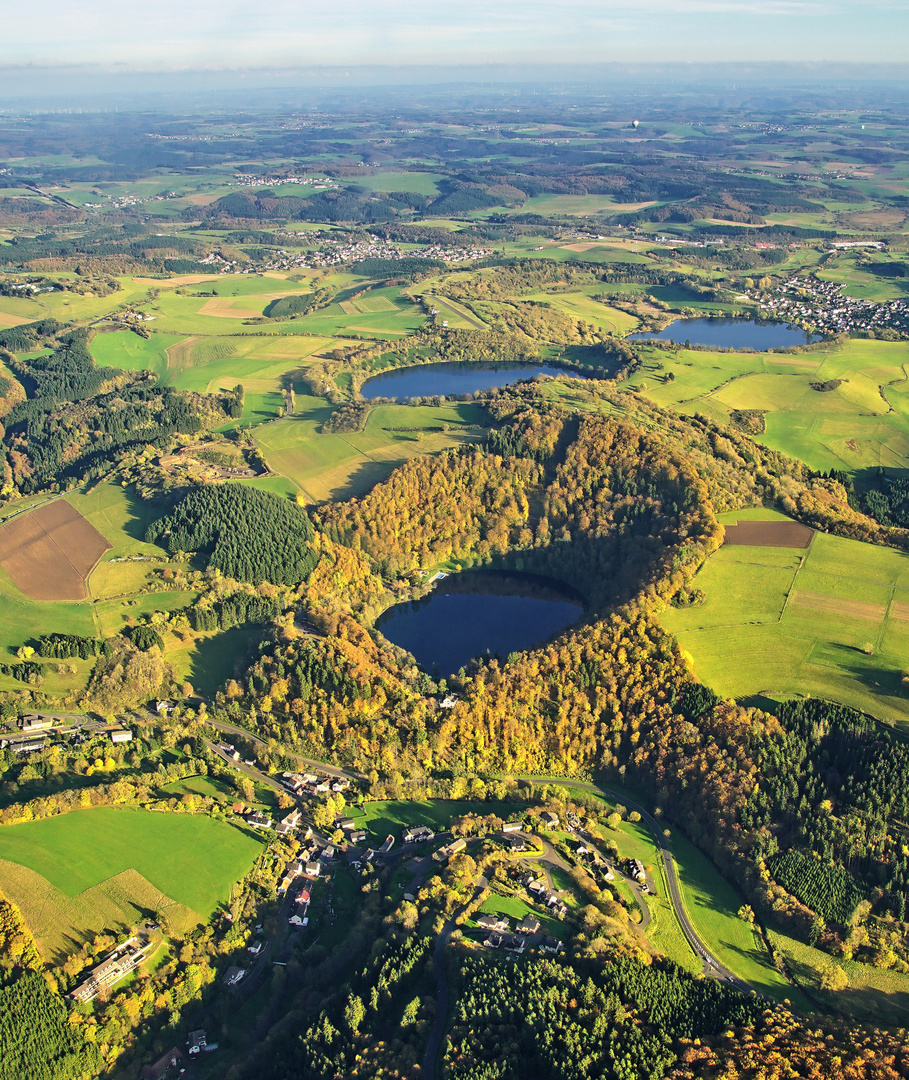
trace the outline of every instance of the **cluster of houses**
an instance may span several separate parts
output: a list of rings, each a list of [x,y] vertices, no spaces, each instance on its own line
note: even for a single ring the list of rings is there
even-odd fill
[[[484,946],[491,949],[502,949],[515,955],[522,954],[530,939],[540,932],[540,920],[532,914],[526,915],[512,930],[510,917],[499,913],[491,913],[482,915],[476,919],[477,926],[487,934],[483,941]],[[563,951],[562,942],[544,935],[537,943],[541,951],[555,954]]]
[[[344,792],[350,788],[350,780],[346,778],[311,772],[301,773],[284,772],[281,776],[281,783],[288,791],[297,796],[328,793],[329,791],[337,793]]]
[[[904,338],[909,337],[909,302],[902,300],[879,302],[851,298],[843,294],[844,285],[811,277],[796,277],[785,282],[769,297],[762,293],[756,292],[745,294],[759,302],[764,312],[780,320],[801,325],[809,325],[817,332],[831,335],[845,333],[892,330]]]
[[[347,838],[352,844],[356,845],[365,842],[367,835],[366,831],[361,828],[358,828],[355,819],[348,817],[340,817],[334,823],[336,831],[338,828],[347,834]]]
[[[279,895],[285,894],[298,877],[302,876],[312,880],[319,878],[324,870],[334,861],[336,852],[334,846],[328,845],[320,848],[318,844],[313,843],[296,858],[289,863],[282,879],[276,888]]]
[[[567,915],[568,909],[559,894],[549,888],[545,881],[538,879],[532,871],[528,871],[521,879],[521,884],[534,899],[538,903],[550,909],[556,916],[563,917]]]
[[[93,1000],[104,988],[113,986],[132,972],[150,952],[154,944],[153,940],[141,935],[135,935],[122,943],[106,956],[72,992],[70,996],[73,1000],[83,1003]]]
[[[305,887],[299,893],[295,899],[296,911],[288,920],[291,925],[299,927],[304,927],[308,925],[308,916],[307,914],[311,900],[311,893],[309,889]]]
[[[339,184],[333,183],[328,177],[301,177],[293,176],[285,177],[263,176],[255,174],[236,173],[234,177],[235,184],[231,186],[260,188],[267,187],[276,187],[288,184],[311,186],[317,189],[332,188],[337,188]]]
[[[593,847],[582,841],[576,846],[575,853],[578,859],[595,867],[604,871],[605,880],[609,881],[614,879],[614,875],[608,864],[601,854]]]

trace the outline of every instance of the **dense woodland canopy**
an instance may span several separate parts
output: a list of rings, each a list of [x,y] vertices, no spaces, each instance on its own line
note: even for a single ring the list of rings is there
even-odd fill
[[[755,1019],[760,1007],[716,982],[697,981],[670,965],[648,965],[630,957],[618,957],[600,967],[539,959],[515,966],[471,955],[461,957],[458,972],[459,992],[446,1055],[446,1076],[460,1080],[520,1080],[531,1076],[545,1080],[581,1080],[590,1076],[621,1080],[665,1077],[677,1059],[676,1039],[691,1040],[718,1033],[733,1023],[746,1023]]]
[[[307,514],[295,504],[272,494],[241,485],[220,485],[201,488],[185,496],[171,512],[149,526],[145,539],[150,543],[159,542],[171,552],[193,552],[204,567],[218,570],[225,576],[249,583],[296,584],[308,577],[315,565],[317,558],[312,548],[313,530]]]

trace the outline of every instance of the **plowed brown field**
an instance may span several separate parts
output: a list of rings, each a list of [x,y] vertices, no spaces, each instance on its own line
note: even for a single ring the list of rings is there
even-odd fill
[[[88,596],[87,579],[103,554],[112,546],[88,521],[62,498],[18,516],[0,528],[0,564],[21,591],[33,599],[47,601],[82,600]]]
[[[725,544],[732,545],[790,548],[805,548],[809,547],[815,531],[797,522],[791,521],[740,521],[733,525],[725,525]]]

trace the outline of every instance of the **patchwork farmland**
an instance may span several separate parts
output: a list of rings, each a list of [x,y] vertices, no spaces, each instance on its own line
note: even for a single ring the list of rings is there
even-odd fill
[[[758,706],[799,694],[835,699],[891,721],[909,721],[909,697],[902,681],[909,644],[909,557],[901,552],[817,532],[806,547],[804,535],[812,531],[770,510],[752,510],[719,516],[727,531],[727,542],[704,565],[693,582],[706,595],[702,605],[665,611],[660,619],[690,655],[699,677],[723,696],[742,698]]]

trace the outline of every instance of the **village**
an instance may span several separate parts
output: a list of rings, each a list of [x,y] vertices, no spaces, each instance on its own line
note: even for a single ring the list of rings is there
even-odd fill
[[[770,297],[758,290],[748,290],[745,295],[759,303],[763,312],[777,320],[796,324],[817,333],[832,336],[842,334],[864,334],[896,340],[909,338],[909,300],[895,300],[880,302],[850,298],[844,294],[844,285],[811,277],[795,276],[779,286]]]
[[[390,260],[409,259],[430,260],[452,263],[481,260],[491,256],[490,250],[477,248],[455,248],[434,244],[427,245],[405,251],[394,244],[375,238],[369,241],[352,242],[345,240],[324,244],[316,250],[287,251],[281,248],[265,259],[242,263],[225,258],[222,254],[213,252],[200,260],[201,264],[210,267],[220,273],[239,273],[248,274],[271,271],[320,268],[360,262],[367,259],[385,259]]]

